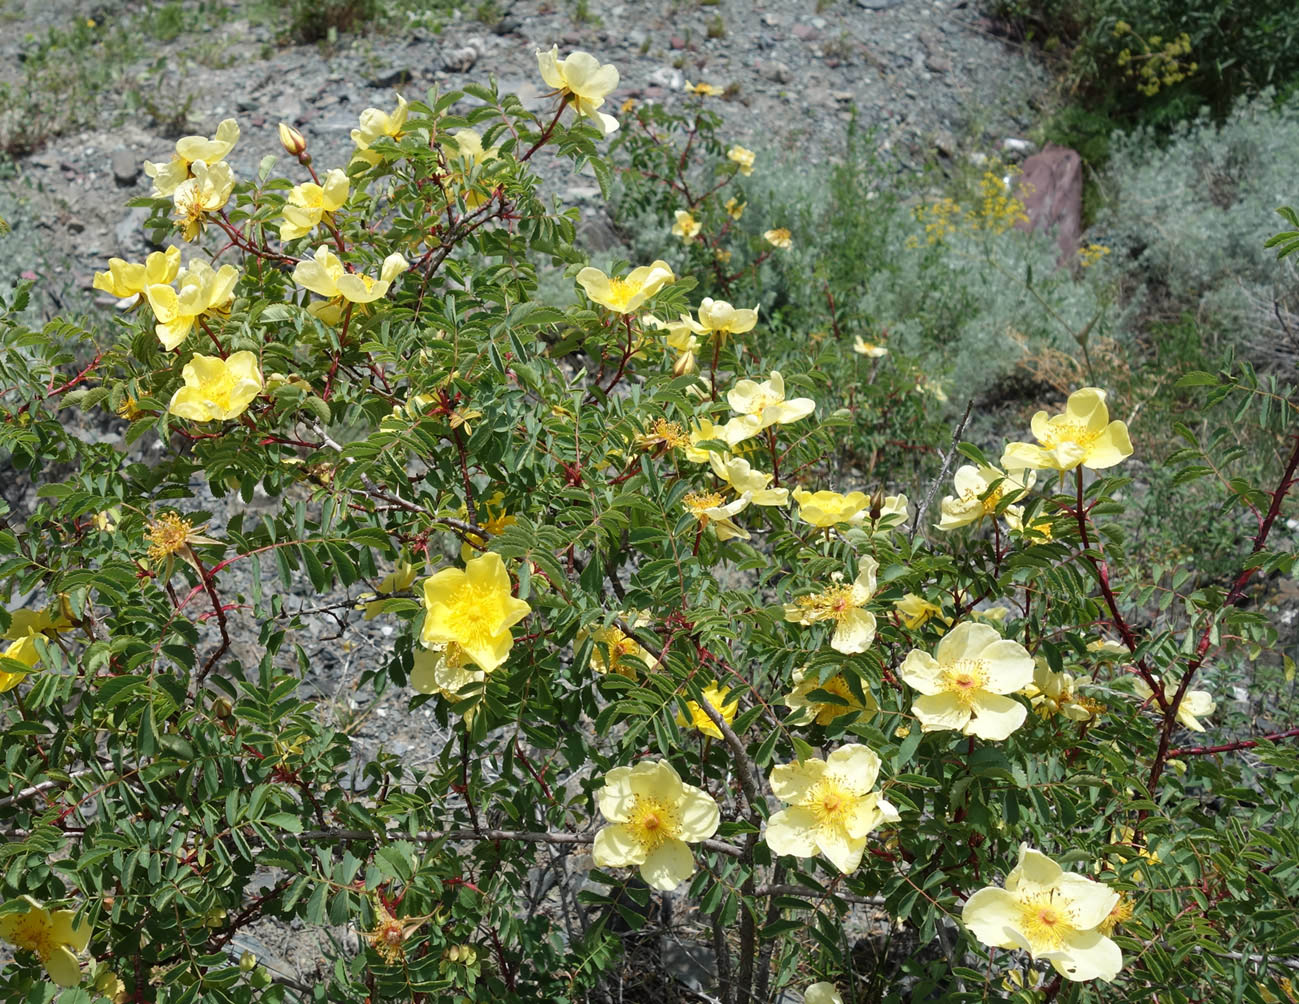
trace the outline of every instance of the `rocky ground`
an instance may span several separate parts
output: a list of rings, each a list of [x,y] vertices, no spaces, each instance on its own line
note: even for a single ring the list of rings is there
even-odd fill
[[[534,52],[538,47],[582,48],[617,66],[623,79],[612,107],[627,99],[680,102],[685,81],[728,87],[728,98],[715,100],[729,127],[728,138],[787,163],[833,157],[852,116],[875,133],[899,171],[918,168],[935,152],[953,156],[962,145],[995,145],[1028,129],[1045,76],[1025,55],[998,38],[969,0],[770,0],[766,2],[658,0],[592,5],[585,21],[576,19],[573,4],[517,0],[484,23],[468,14],[447,17],[440,32],[422,25],[349,35],[320,46],[283,45],[281,29],[232,2],[227,15],[204,24],[191,3],[186,24],[201,31],[201,58],[195,58],[195,29],[166,42],[141,41],[138,71],[159,97],[150,115],[111,94],[95,95],[107,109],[94,129],[56,136],[27,156],[0,161],[0,213],[11,229],[0,237],[0,295],[22,278],[37,279],[41,309],[112,317],[116,303],[91,293],[91,276],[111,255],[137,260],[150,248],[140,224],[148,212],[124,203],[150,190],[140,162],[168,159],[175,137],[156,105],[189,109],[182,131],[211,133],[220,119],[237,117],[243,134],[230,160],[238,176],[250,177],[264,155],[279,153],[276,123],[290,121],[308,137],[318,166],[344,165],[351,151],[350,132],[365,107],[391,108],[396,89],[409,97],[491,77],[532,109],[545,103]],[[339,616],[310,616],[301,641],[313,660],[306,687],[321,700],[321,713],[354,736],[360,763],[382,746],[419,767],[447,742],[428,709],[409,711],[406,692],[379,699],[355,686],[360,671],[389,653],[393,628],[345,609]],[[106,30],[138,6],[118,0],[12,0],[0,4],[0,82],[22,82],[22,57],[45,32],[88,19]],[[333,937],[355,951],[356,932],[306,932],[267,924],[236,940],[235,948],[251,948],[283,978],[310,982]],[[606,243],[611,234],[594,181],[554,162],[544,170],[557,198],[584,211],[590,243]],[[232,508],[197,485],[194,507],[214,514],[209,532],[219,537]],[[289,608],[336,604],[350,597],[318,598],[305,583]],[[230,568],[230,591],[248,590],[246,562]],[[121,432],[106,426],[85,433],[112,440]]]

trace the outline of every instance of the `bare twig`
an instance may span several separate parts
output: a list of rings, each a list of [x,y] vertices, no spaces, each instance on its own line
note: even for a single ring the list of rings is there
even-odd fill
[[[910,535],[909,540],[913,542],[940,487],[947,479],[951,466],[959,452],[958,447],[970,417],[973,404],[972,399],[967,402],[967,408],[953,435],[951,447],[945,456],[939,472],[931,483],[917,512]]]

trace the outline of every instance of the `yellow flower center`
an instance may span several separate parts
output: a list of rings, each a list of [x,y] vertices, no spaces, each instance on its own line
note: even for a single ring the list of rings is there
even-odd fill
[[[166,513],[148,525],[145,536],[150,545],[147,552],[148,557],[154,561],[161,561],[178,552],[185,546],[192,527],[190,522],[173,513]]]
[[[999,486],[982,501],[984,515],[991,515],[995,513],[997,507],[1004,495],[1004,488]]]
[[[20,919],[13,933],[13,943],[19,947],[34,952],[43,962],[47,960],[58,946],[53,937],[53,929],[46,916],[39,912],[33,910]]]
[[[1131,900],[1126,894],[1120,894],[1120,898],[1105,919],[1096,928],[1103,934],[1107,936],[1113,933],[1114,929],[1121,924],[1126,923],[1133,915],[1134,911]]]
[[[302,199],[304,204],[304,208],[313,209],[323,209],[324,205],[323,199],[324,195],[323,189],[315,186],[300,190],[299,195]]]
[[[626,825],[642,848],[648,853],[656,849],[662,844],[675,836],[678,830],[678,822],[675,809],[660,800],[639,795],[635,797],[629,820]]]
[[[614,311],[623,311],[629,303],[640,291],[638,287],[624,278],[609,278],[608,295],[608,300]]]
[[[1054,902],[1049,893],[1044,896],[1035,897],[1021,902],[1019,924],[1035,955],[1061,948],[1074,930],[1070,916]]]
[[[794,603],[805,612],[805,619],[817,620],[828,618],[838,622],[845,618],[861,605],[853,598],[853,586],[848,583],[834,586],[819,593],[797,598]]]
[[[963,658],[943,670],[941,684],[946,692],[955,696],[960,704],[967,707],[972,703],[976,694],[983,689],[988,680],[987,671],[982,660]]]
[[[833,777],[826,776],[813,787],[809,801],[804,805],[812,811],[820,826],[842,826],[856,801],[856,797],[846,789]]]
[[[497,633],[496,627],[501,609],[501,597],[497,591],[489,587],[477,587],[467,579],[457,592],[448,608],[446,627],[449,633],[453,635],[462,649],[473,650],[488,647],[491,640]]]
[[[1052,422],[1043,441],[1043,446],[1048,449],[1053,449],[1064,443],[1072,443],[1085,450],[1100,437],[1102,430],[1089,430],[1085,424],[1076,421]]]
[[[723,498],[721,494],[716,492],[708,493],[689,493],[684,497],[683,502],[687,509],[698,518],[704,518],[706,511],[719,507],[723,504]]]
[[[689,445],[690,440],[680,424],[659,417],[653,426],[654,434],[659,438],[670,448],[681,448]]]

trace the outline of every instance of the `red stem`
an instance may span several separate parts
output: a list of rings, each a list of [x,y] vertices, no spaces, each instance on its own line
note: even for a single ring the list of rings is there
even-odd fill
[[[1299,726],[1282,731],[1259,736],[1252,738],[1209,747],[1184,747],[1171,750],[1167,753],[1167,758],[1198,755],[1207,755],[1244,749],[1254,748],[1264,742],[1269,742],[1281,739],[1299,737]]]

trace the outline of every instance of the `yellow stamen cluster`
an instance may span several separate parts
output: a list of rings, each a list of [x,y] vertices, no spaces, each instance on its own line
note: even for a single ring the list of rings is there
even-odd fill
[[[404,945],[407,935],[406,928],[381,903],[376,905],[376,925],[367,935],[367,939],[376,952],[389,964],[397,964],[405,958]]]
[[[1068,913],[1053,902],[1051,895],[1047,895],[1026,900],[1021,904],[1020,921],[1021,928],[1029,937],[1030,943],[1041,947],[1038,951],[1059,949],[1075,931]]]
[[[840,584],[828,588],[819,593],[798,597],[793,601],[797,606],[811,614],[820,615],[818,619],[829,618],[838,621],[845,617],[859,606],[853,599],[853,584]]]
[[[149,543],[147,554],[152,561],[160,562],[181,551],[187,544],[192,528],[191,522],[174,513],[166,513],[149,523],[144,537]]]
[[[636,796],[629,820],[625,825],[630,829],[636,839],[647,852],[651,852],[676,833],[679,822],[674,808],[659,799],[643,796]]]
[[[1096,928],[1103,934],[1107,936],[1112,934],[1115,928],[1131,919],[1134,913],[1134,909],[1131,899],[1125,894],[1121,894],[1119,899],[1108,915]]]
[[[945,690],[954,696],[962,705],[967,706],[971,704],[976,693],[984,689],[988,681],[988,674],[982,660],[963,658],[957,661],[942,673],[941,682]]]
[[[716,492],[703,493],[691,492],[684,497],[683,503],[688,510],[698,518],[704,515],[708,510],[722,506],[724,501],[722,495]]]

